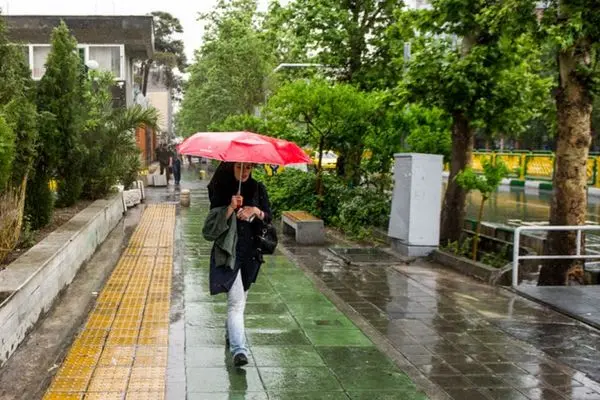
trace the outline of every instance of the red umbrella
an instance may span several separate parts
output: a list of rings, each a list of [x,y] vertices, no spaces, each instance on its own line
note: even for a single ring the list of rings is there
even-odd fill
[[[232,162],[284,165],[294,164],[311,163],[311,159],[300,147],[293,143],[285,140],[269,137],[246,131],[239,132],[200,132],[189,137],[176,147],[181,154]]]
[[[223,161],[249,163],[282,165],[308,163],[313,162],[310,158],[300,147],[293,143],[285,140],[265,136],[250,132],[244,131],[240,132],[198,132],[184,141],[176,147],[181,154],[208,158]]]

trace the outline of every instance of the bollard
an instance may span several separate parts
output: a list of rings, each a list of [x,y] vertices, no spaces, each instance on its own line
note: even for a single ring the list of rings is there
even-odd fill
[[[184,207],[189,207],[190,205],[190,190],[188,189],[182,189],[180,193],[180,204]]]
[[[199,171],[199,176],[201,180],[204,180],[206,176],[206,171],[202,170]]]

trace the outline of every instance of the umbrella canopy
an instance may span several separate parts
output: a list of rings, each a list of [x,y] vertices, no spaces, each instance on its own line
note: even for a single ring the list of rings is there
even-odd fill
[[[239,132],[202,132],[192,135],[177,146],[178,152],[182,154],[219,160],[221,161],[266,164],[281,165],[308,163],[313,162],[310,158],[300,147],[293,143],[285,140],[269,137],[246,131]]]

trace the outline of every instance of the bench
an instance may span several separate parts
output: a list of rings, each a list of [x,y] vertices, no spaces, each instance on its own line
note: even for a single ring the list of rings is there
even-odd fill
[[[286,211],[282,213],[282,230],[284,234],[295,234],[296,242],[300,244],[321,244],[325,242],[324,224],[322,220],[304,211]]]

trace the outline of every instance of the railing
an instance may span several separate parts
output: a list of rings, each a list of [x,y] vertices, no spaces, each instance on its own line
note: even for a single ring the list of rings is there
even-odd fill
[[[552,260],[578,259],[583,260],[600,258],[600,254],[582,255],[581,253],[582,231],[600,231],[600,225],[578,225],[574,226],[521,226],[516,228],[514,232],[513,247],[513,254],[512,283],[512,287],[516,288],[519,284],[518,280],[519,260],[534,260],[539,259]],[[523,231],[577,231],[576,244],[576,255],[520,255],[520,236]]]
[[[525,180],[551,181],[553,177],[553,172],[555,156],[552,152],[504,151],[506,152],[484,151],[481,150],[473,152],[472,167],[476,172],[483,172],[482,161],[487,158],[493,162],[497,159],[501,159],[508,167],[510,177]],[[587,170],[588,184],[593,186],[600,187],[600,156],[596,154],[590,154],[587,161]],[[444,167],[448,171],[448,164]]]

